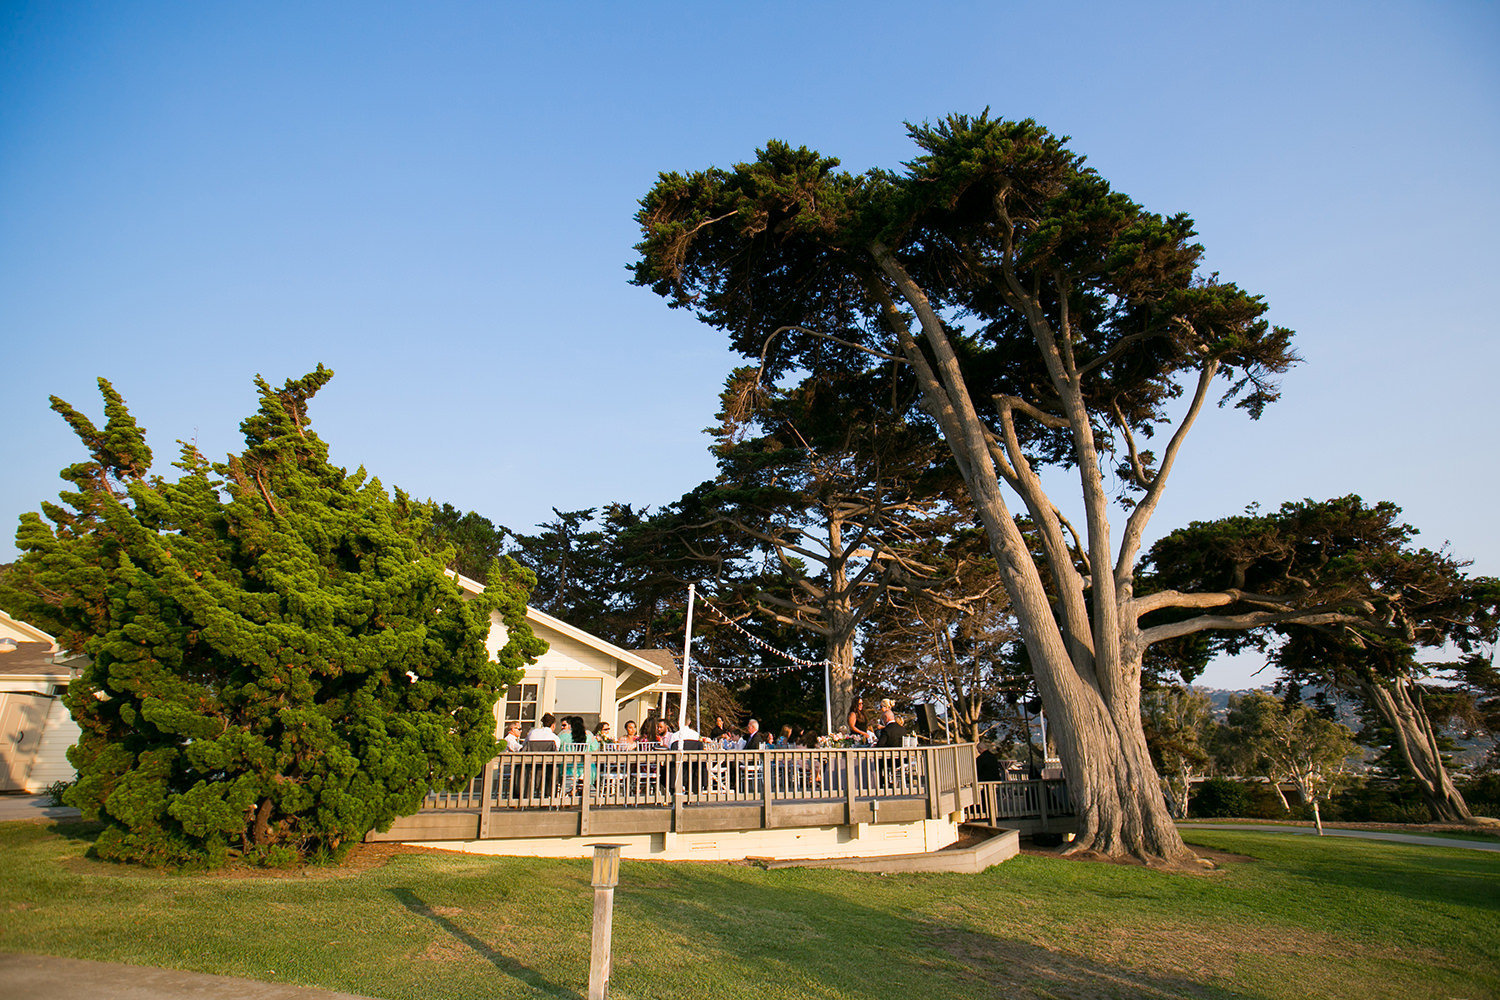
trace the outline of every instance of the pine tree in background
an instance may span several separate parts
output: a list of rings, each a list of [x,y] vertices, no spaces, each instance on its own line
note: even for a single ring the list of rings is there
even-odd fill
[[[91,459],[62,471],[76,489],[22,518],[16,541],[23,554],[6,580],[5,603],[92,660],[65,698],[83,734],[68,756],[80,774],[68,800],[106,825],[95,846],[100,857],[158,864],[220,864],[237,850],[265,863],[342,850],[418,807],[429,788],[460,784],[479,770],[494,751],[493,707],[499,695],[545,647],[524,621],[532,575],[509,560],[492,562],[486,593],[468,602],[444,571],[450,553],[423,548],[427,510],[358,471],[351,475],[329,463],[327,445],[308,429],[307,402],[333,375],[322,367],[275,390],[259,378],[260,410],[241,424],[247,448],[218,464],[184,444],[175,483],[149,474],[151,452],[119,394],[101,378],[106,420],[103,430],[59,398],[51,403],[83,441]],[[508,629],[508,643],[493,662],[485,649],[493,610]]]

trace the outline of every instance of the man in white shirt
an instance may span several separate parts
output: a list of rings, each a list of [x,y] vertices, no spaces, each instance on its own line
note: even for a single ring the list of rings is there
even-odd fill
[[[689,724],[685,722],[679,730],[672,734],[671,744],[673,748],[680,746],[686,740],[696,741],[700,744],[698,748],[701,749],[701,735]]]
[[[530,731],[526,738],[526,743],[541,742],[550,742],[555,750],[560,748],[560,741],[552,728],[556,720],[552,713],[547,713],[542,716],[541,724]]]
[[[516,721],[506,722],[504,740],[508,752],[518,752],[522,750],[523,743],[520,737],[520,722]]]

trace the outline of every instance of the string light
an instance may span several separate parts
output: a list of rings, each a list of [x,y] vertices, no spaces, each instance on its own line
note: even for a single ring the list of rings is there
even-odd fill
[[[799,669],[820,669],[833,665],[831,660],[810,661],[775,647],[751,633],[706,599],[700,596],[700,600],[724,622],[758,648],[790,662],[787,666],[775,667],[723,667],[709,668],[762,674],[777,675]],[[696,665],[699,670],[706,669],[702,663]]]

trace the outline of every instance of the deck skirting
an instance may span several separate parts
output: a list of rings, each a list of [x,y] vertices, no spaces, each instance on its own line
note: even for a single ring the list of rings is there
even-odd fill
[[[958,841],[960,817],[956,814],[945,818],[871,824],[795,827],[743,830],[720,830],[556,836],[536,835],[528,837],[425,841],[403,836],[399,839],[416,846],[475,854],[565,858],[591,856],[593,845],[607,837],[609,842],[622,844],[621,856],[628,859],[674,861],[690,860],[735,861],[755,857],[789,857],[813,859],[891,856],[935,852]]]

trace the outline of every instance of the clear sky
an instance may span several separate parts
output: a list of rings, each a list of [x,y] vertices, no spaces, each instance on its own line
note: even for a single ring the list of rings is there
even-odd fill
[[[1495,379],[1500,360],[1491,295],[1500,274],[1500,8],[1488,3],[751,3],[367,3],[23,3],[0,4],[0,482],[0,560],[12,558],[15,518],[58,492],[57,470],[81,457],[76,440],[46,404],[53,393],[98,416],[97,376],[108,377],[129,401],[165,468],[179,439],[194,439],[213,458],[236,448],[257,372],[275,383],[324,363],[338,374],[311,411],[337,461],[523,531],[561,510],[619,501],[661,505],[713,473],[704,435],[732,358],[715,333],[627,282],[637,202],[660,172],[732,164],[772,137],[839,155],[850,170],[897,165],[912,154],[901,123],[986,108],[1064,133],[1114,185],[1155,211],[1192,213],[1214,270],[1269,300],[1273,322],[1294,328],[1304,363],[1286,379],[1284,399],[1256,424],[1237,411],[1211,412],[1191,438],[1155,523],[1158,532],[1260,503],[1352,493],[1399,502],[1427,545],[1450,544],[1481,573],[1500,573],[1496,520]],[[1206,682],[1239,687],[1248,667],[1214,667]]]

